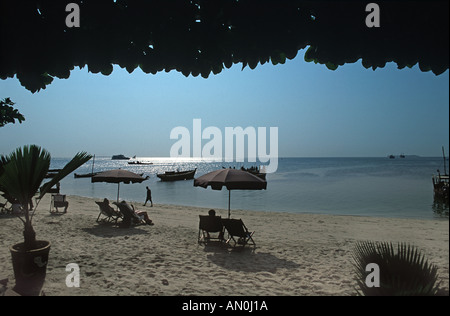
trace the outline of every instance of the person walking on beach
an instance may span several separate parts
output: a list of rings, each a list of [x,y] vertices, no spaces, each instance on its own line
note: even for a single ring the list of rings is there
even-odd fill
[[[151,195],[151,191],[149,187],[147,186],[146,185],[147,194],[145,202],[143,206],[145,206],[148,201],[152,202],[151,203],[151,205],[149,206],[153,207],[153,204]]]

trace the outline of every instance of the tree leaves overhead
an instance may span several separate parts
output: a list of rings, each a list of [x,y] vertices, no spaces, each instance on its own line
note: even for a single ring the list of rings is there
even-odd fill
[[[269,61],[275,65],[285,63],[286,59],[295,58],[299,50],[309,46],[305,56],[306,61],[322,64],[333,70],[346,63],[353,63],[361,59],[364,67],[375,69],[383,66],[388,62],[396,62],[399,68],[409,67],[418,63],[422,71],[431,71],[438,76],[448,68],[449,42],[448,1],[379,1],[381,28],[368,28],[365,23],[367,1],[242,0],[150,0],[146,1],[130,0],[88,0],[78,1],[80,9],[80,28],[68,28],[64,22],[68,14],[64,8],[70,1],[38,0],[23,0],[19,1],[2,1],[0,5],[0,32],[3,47],[0,51],[0,78],[4,79],[16,76],[27,89],[34,92],[44,89],[55,78],[68,78],[73,67],[87,67],[90,72],[109,75],[116,64],[131,73],[138,67],[147,74],[154,74],[158,72],[176,70],[186,76],[201,76],[205,78],[239,63],[252,69]]]

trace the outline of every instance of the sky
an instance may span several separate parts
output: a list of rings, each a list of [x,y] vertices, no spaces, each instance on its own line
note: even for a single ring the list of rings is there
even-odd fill
[[[193,119],[201,119],[201,130],[210,127],[217,127],[225,137],[225,127],[266,127],[268,140],[270,127],[278,127],[278,157],[384,157],[390,154],[399,155],[441,156],[441,147],[449,148],[449,71],[437,76],[430,72],[421,72],[417,66],[400,70],[392,63],[375,70],[364,68],[361,63],[347,64],[332,72],[323,65],[305,62],[303,49],[296,58],[281,65],[264,64],[253,70],[238,64],[206,79],[201,77],[187,77],[176,71],[146,74],[138,68],[131,74],[117,66],[110,76],[89,73],[87,68],[75,68],[68,79],[55,79],[46,89],[33,94],[20,85],[16,78],[0,80],[0,99],[10,97],[26,120],[21,124],[9,124],[0,129],[0,154],[8,154],[17,148],[27,144],[36,144],[48,150],[53,157],[73,157],[79,150],[100,156],[124,155],[142,157],[169,157],[171,148],[178,140],[169,138],[171,131],[180,125],[191,132],[189,141],[193,143]],[[202,147],[209,141],[202,140]]]

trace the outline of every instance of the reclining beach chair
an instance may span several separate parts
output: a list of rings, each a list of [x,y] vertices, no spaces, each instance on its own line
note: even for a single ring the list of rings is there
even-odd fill
[[[58,207],[64,207],[64,211],[62,212],[66,213],[70,202],[66,201],[66,195],[58,194],[52,194],[50,208],[50,213],[59,213]]]
[[[112,223],[117,224],[117,220],[122,217],[122,214],[110,206],[108,201],[100,201],[102,202],[95,201],[95,203],[99,206],[100,212],[96,221],[98,222],[103,221],[101,222]]]
[[[127,228],[133,225],[145,224],[145,223],[144,219],[138,216],[129,204],[124,201],[123,201],[119,203],[113,201],[113,204],[117,205],[121,214],[123,215],[123,219],[121,223],[120,222],[120,227],[124,227]]]
[[[254,246],[256,245],[252,237],[254,233],[249,231],[241,219],[222,219],[222,223],[225,228],[229,234],[229,239],[225,242],[229,245],[232,240],[234,243],[233,247],[240,245],[244,246],[251,242]]]
[[[200,220],[199,222],[198,243],[206,243],[212,240],[224,241],[223,235],[224,231],[221,216],[199,215]],[[214,237],[211,237],[210,233],[218,233],[218,235]]]
[[[10,214],[12,211],[12,206],[7,207],[8,201],[5,201],[5,203],[0,203],[0,214]]]

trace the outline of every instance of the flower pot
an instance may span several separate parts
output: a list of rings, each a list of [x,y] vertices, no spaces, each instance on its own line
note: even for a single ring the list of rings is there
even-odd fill
[[[30,296],[39,295],[45,280],[46,275],[46,271],[50,249],[50,241],[37,241],[38,248],[32,250],[24,251],[24,244],[21,243],[14,245],[10,248],[12,259],[14,274],[16,282],[14,289],[18,294]]]

